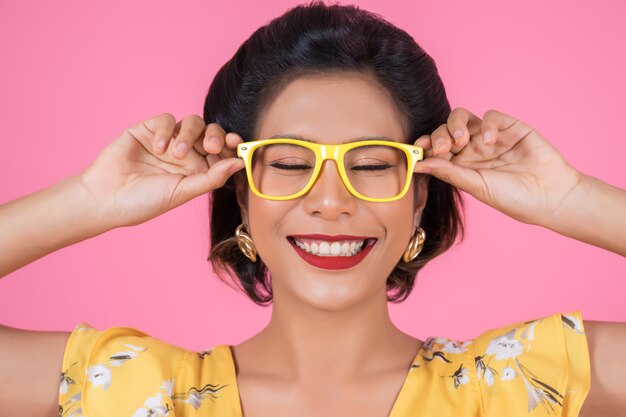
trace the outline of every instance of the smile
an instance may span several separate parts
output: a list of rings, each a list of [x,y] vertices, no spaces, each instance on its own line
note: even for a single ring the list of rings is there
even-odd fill
[[[372,249],[377,240],[376,238],[372,238],[342,235],[337,236],[317,235],[294,235],[287,238],[291,245],[299,256],[308,263],[319,268],[335,270],[351,268],[361,262]]]

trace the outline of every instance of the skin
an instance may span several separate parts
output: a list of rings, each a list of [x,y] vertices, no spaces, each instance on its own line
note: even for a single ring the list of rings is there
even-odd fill
[[[251,394],[250,404],[272,403],[275,396],[255,395],[253,387],[267,386],[270,381],[278,381],[277,386],[289,387],[294,406],[301,410],[304,398],[316,387],[316,395],[335,392],[342,387],[359,385],[383,378],[390,399],[394,399],[422,342],[402,332],[390,320],[385,289],[386,279],[407,246],[413,230],[419,223],[427,195],[427,178],[420,175],[416,185],[418,200],[415,210],[413,186],[402,199],[386,203],[367,202],[352,196],[341,181],[334,161],[325,161],[317,181],[309,193],[297,199],[285,201],[271,201],[257,197],[240,182],[237,189],[242,215],[259,253],[271,272],[274,301],[270,323],[258,334],[233,348],[240,369],[239,384],[244,398]],[[360,75],[334,75],[315,78],[301,78],[288,85],[260,118],[257,138],[266,138],[279,134],[294,133],[322,144],[339,144],[364,135],[384,135],[402,143],[406,136],[405,122],[395,107],[388,92],[371,78]],[[379,240],[368,256],[355,267],[337,271],[328,271],[308,264],[298,256],[287,240],[288,234],[343,234],[375,237]],[[332,401],[326,406],[336,410],[338,405]],[[343,396],[335,401],[349,402],[350,398]]]

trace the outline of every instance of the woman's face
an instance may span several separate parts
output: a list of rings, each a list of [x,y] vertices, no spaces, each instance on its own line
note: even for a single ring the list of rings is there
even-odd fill
[[[238,186],[238,197],[244,221],[260,256],[271,272],[274,302],[279,303],[288,298],[322,310],[341,310],[361,301],[379,297],[386,302],[385,286],[387,277],[400,259],[419,220],[426,200],[427,181],[419,175],[417,203],[415,207],[413,183],[406,195],[398,200],[384,203],[368,202],[353,196],[343,184],[334,161],[326,159],[316,182],[307,194],[293,200],[275,201],[259,198],[246,187]],[[406,135],[405,121],[395,107],[389,92],[366,74],[338,74],[300,78],[290,83],[265,110],[259,119],[257,140],[279,135],[285,137],[297,135],[320,144],[340,144],[364,136],[384,136],[402,143]],[[314,263],[306,262],[291,235],[345,235],[374,238],[375,242],[358,264],[338,269],[329,269],[314,261],[319,255],[308,255]],[[301,243],[308,243],[309,251],[314,242],[321,248],[324,239],[307,239],[301,237]],[[332,239],[327,237],[328,245],[332,245]]]

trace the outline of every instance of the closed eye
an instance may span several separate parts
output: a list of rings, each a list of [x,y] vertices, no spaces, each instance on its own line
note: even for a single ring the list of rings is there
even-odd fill
[[[299,164],[287,164],[276,162],[268,164],[271,166],[278,169],[289,170],[304,170],[313,168],[309,165]]]
[[[355,166],[351,168],[352,170],[363,171],[380,171],[394,167],[392,166],[394,165],[386,164],[375,164],[373,165],[361,165]]]

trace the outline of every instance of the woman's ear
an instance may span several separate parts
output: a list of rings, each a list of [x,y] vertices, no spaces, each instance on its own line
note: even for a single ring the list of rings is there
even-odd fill
[[[247,211],[248,203],[248,186],[245,177],[242,177],[235,174],[234,178],[236,194],[237,202],[240,208],[241,216],[242,220],[244,224],[248,225],[248,209]]]

